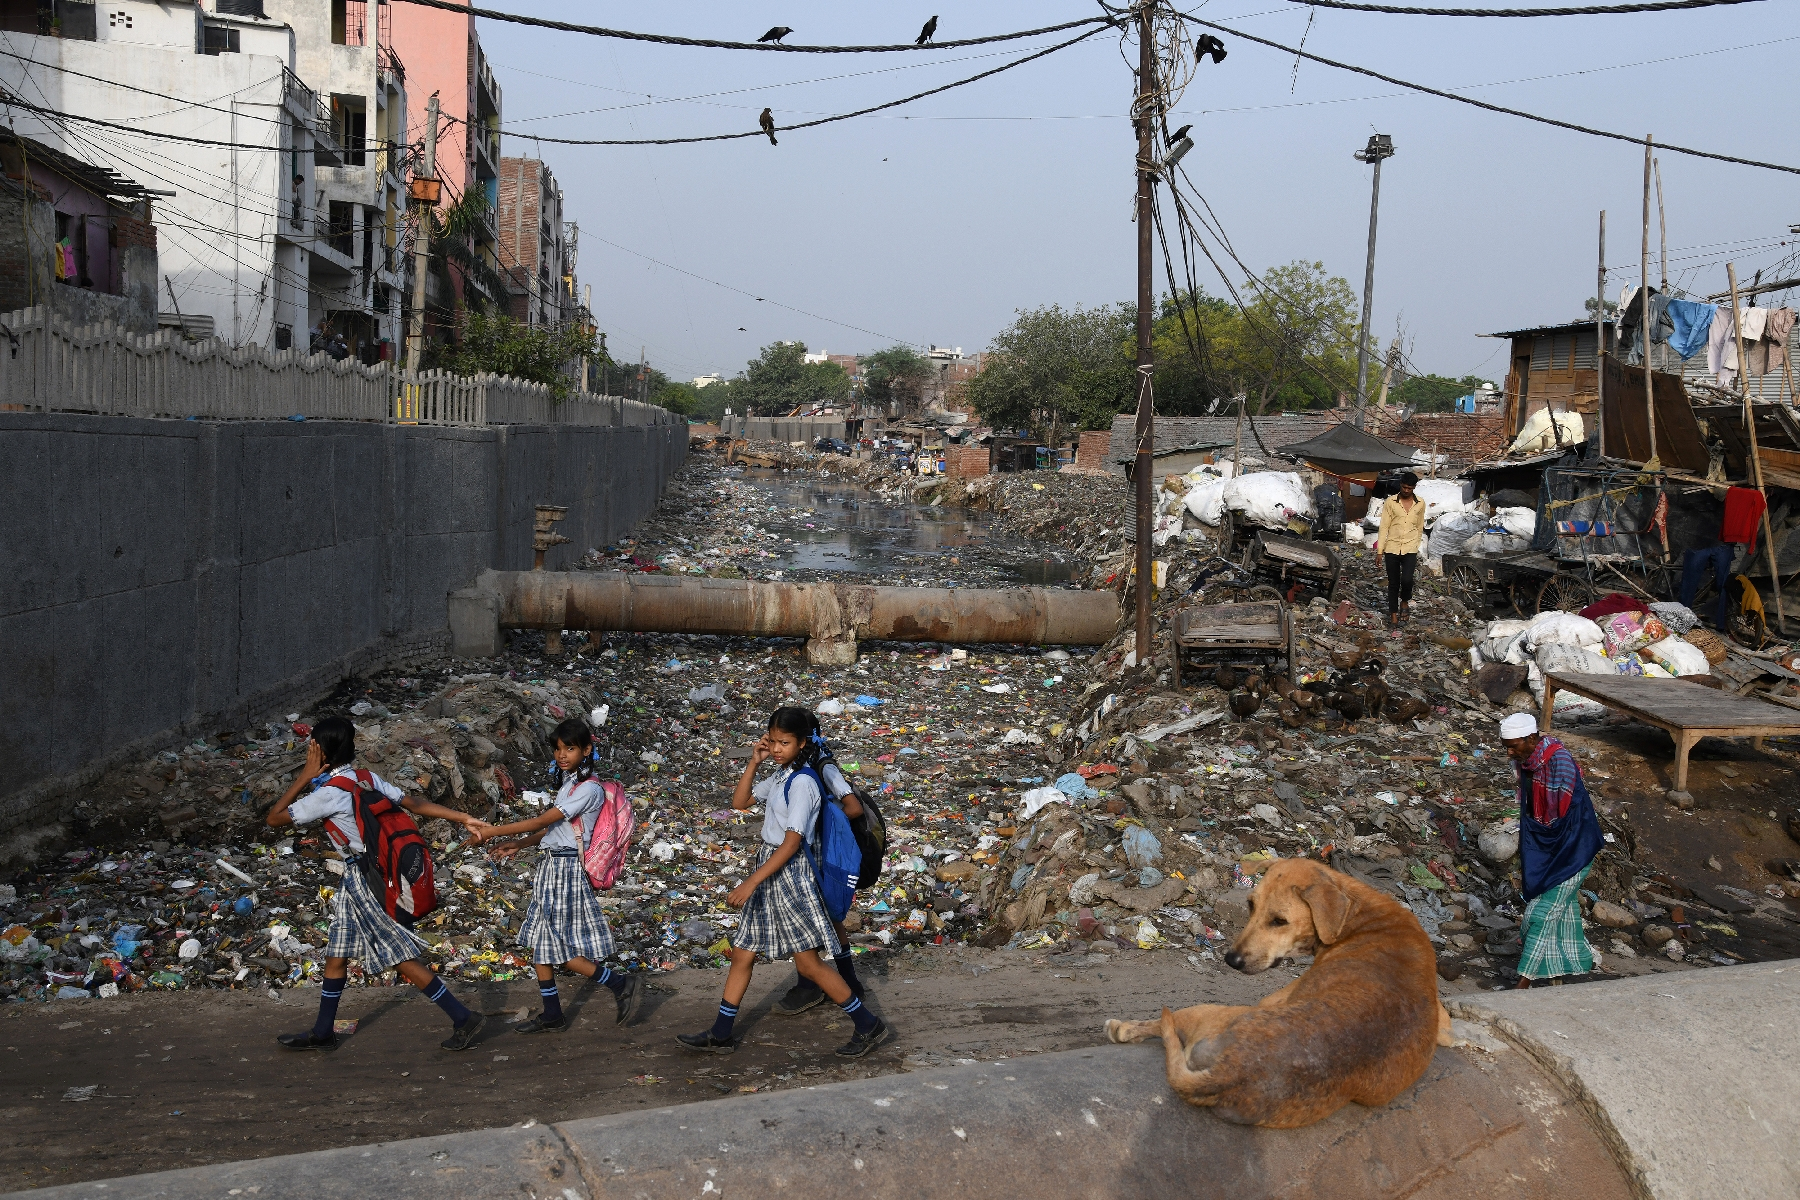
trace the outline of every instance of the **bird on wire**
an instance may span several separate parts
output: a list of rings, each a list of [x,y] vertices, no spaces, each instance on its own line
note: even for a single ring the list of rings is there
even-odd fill
[[[925,45],[933,40],[937,28],[938,16],[934,14],[924,25],[915,43],[917,45]]]
[[[1211,33],[1199,37],[1196,43],[1196,63],[1210,54],[1215,65],[1221,62],[1227,55],[1227,51],[1221,39]]]
[[[1178,143],[1185,137],[1192,128],[1192,124],[1188,124],[1182,126],[1166,139],[1171,146]]]
[[[769,138],[772,145],[779,145],[775,135],[775,124],[771,109],[766,107],[762,112],[759,119],[761,129]]]
[[[776,26],[767,31],[758,41],[759,43],[766,42],[780,43],[786,36],[793,32],[792,27]],[[1211,39],[1216,42],[1217,38]]]

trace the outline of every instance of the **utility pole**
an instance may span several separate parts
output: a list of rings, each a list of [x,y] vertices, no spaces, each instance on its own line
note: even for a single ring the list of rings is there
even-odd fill
[[[426,298],[431,236],[431,210],[437,203],[442,189],[436,174],[435,163],[439,110],[438,93],[434,92],[428,101],[424,153],[421,171],[416,169],[409,188],[410,197],[415,203],[417,214],[414,261],[415,273],[413,307],[408,337],[407,366],[416,373],[421,367],[425,338]]]
[[[1653,145],[1651,137],[1647,135],[1645,145],[1642,234],[1640,266],[1641,335],[1643,343],[1642,366],[1644,374],[1646,409],[1649,438],[1649,461],[1658,461],[1655,411],[1651,362],[1652,334],[1648,271],[1650,203],[1653,163]],[[1740,356],[1740,372],[1743,364]]]
[[[1155,161],[1153,140],[1156,87],[1156,60],[1152,17],[1155,0],[1141,0],[1136,15],[1140,47],[1137,94],[1133,112],[1137,135],[1137,369],[1136,449],[1134,471],[1136,526],[1135,660],[1140,667],[1148,663],[1151,656],[1151,619],[1154,444],[1152,318],[1152,214]]]
[[[1373,179],[1361,326],[1359,335],[1357,375],[1357,404],[1355,424],[1358,429],[1364,428],[1367,397],[1368,338],[1372,312],[1372,292],[1374,275],[1381,162],[1395,153],[1391,135],[1373,133],[1364,149],[1355,153],[1355,159],[1373,165]]]

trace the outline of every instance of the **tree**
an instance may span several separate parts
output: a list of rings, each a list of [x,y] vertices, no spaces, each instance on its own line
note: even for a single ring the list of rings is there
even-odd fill
[[[1390,406],[1412,407],[1416,412],[1454,412],[1456,400],[1471,393],[1484,385],[1493,386],[1491,382],[1474,376],[1465,376],[1458,380],[1432,374],[1408,377],[1392,390],[1389,397]]]
[[[898,411],[903,414],[918,411],[924,385],[932,373],[929,361],[908,346],[897,346],[858,357],[864,380],[864,400],[878,406],[898,405]]]
[[[1596,314],[1596,298],[1588,297],[1584,302],[1585,316],[1592,320]],[[1618,310],[1618,303],[1608,300],[1604,302],[1605,314],[1608,319],[1616,317]]]
[[[527,325],[500,314],[474,309],[466,310],[459,344],[438,349],[436,366],[463,375],[494,373],[548,385],[559,399],[565,397],[578,380],[580,359],[598,360],[603,357],[595,337],[578,324],[554,328]]]
[[[1033,427],[1043,432],[1047,440],[1058,441],[1065,429],[1100,429],[1109,427],[1114,416],[1135,403],[1133,358],[1130,351],[1135,333],[1135,306],[1121,302],[1111,306],[1065,310],[1058,305],[1017,311],[1015,321],[995,336],[986,365],[967,385],[967,399],[983,421],[997,428]]]
[[[810,363],[804,362],[806,347],[800,342],[778,342],[764,347],[757,358],[747,363],[745,370],[728,383],[712,385],[703,390],[708,393],[724,388],[717,401],[721,409],[727,404],[746,415],[784,415],[797,409],[822,405],[847,403],[850,393],[849,377],[842,367],[832,362]]]
[[[490,207],[484,193],[471,189],[443,210],[431,206],[426,209],[433,226],[431,243],[433,266],[447,275],[451,263],[467,278],[472,278],[502,305],[510,298],[508,279],[474,251],[474,237]],[[488,303],[479,292],[465,291],[465,300],[477,308],[487,307]]]

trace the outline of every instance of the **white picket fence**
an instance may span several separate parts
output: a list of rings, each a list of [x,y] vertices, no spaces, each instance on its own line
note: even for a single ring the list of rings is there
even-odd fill
[[[661,408],[624,398],[577,393],[560,400],[544,385],[500,375],[461,376],[439,371],[413,372],[252,345],[232,346],[215,339],[189,343],[172,329],[140,336],[112,324],[76,326],[41,305],[0,316],[0,411],[67,412],[144,417],[234,420],[318,419],[450,425],[567,424],[590,426],[636,426],[681,423],[684,419]]]

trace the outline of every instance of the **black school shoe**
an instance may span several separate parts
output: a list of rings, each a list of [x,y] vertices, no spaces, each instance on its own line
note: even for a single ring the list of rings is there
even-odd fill
[[[783,996],[775,1005],[775,1012],[784,1016],[796,1016],[817,1006],[825,1000],[825,994],[817,984],[802,976]]]
[[[468,1049],[475,1041],[485,1024],[486,1019],[484,1014],[478,1012],[472,1014],[469,1020],[456,1027],[452,1035],[440,1044],[442,1049],[449,1051],[462,1051]]]
[[[860,1058],[874,1050],[891,1036],[891,1029],[885,1021],[877,1018],[877,1025],[866,1034],[860,1033],[854,1034],[850,1040],[835,1051],[836,1056],[850,1058]]]
[[[278,1035],[277,1041],[285,1047],[294,1050],[334,1050],[339,1046],[340,1042],[335,1032],[319,1039],[309,1031],[305,1033]]]
[[[642,976],[633,972],[625,977],[625,982],[616,995],[616,1024],[622,1026],[627,1025],[637,1016],[641,1003],[643,988]]]
[[[716,1039],[709,1030],[696,1034],[677,1035],[678,1042],[688,1049],[703,1053],[720,1054],[732,1054],[739,1044],[733,1039]]]
[[[514,1027],[514,1032],[521,1034],[530,1034],[542,1032],[561,1032],[570,1028],[566,1015],[560,1015],[552,1020],[546,1020],[541,1012],[530,1015],[526,1020],[517,1023]]]

